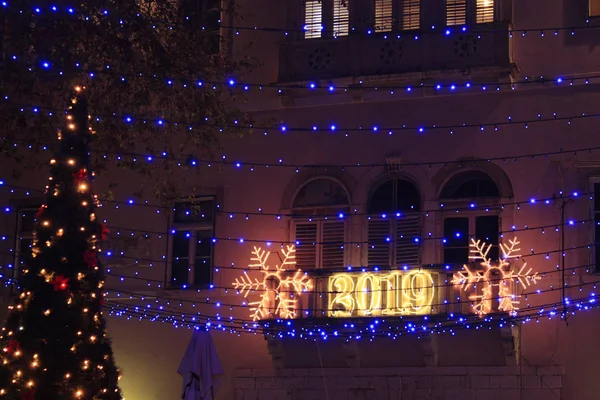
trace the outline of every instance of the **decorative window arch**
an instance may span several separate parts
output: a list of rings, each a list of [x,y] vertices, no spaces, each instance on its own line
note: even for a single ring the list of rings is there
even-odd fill
[[[450,177],[443,185],[440,192],[440,200],[450,203],[465,210],[458,215],[454,213],[443,218],[443,263],[448,264],[454,264],[461,265],[469,262],[469,248],[470,238],[483,241],[492,245],[489,255],[490,259],[498,259],[499,255],[500,217],[500,208],[498,204],[501,197],[501,187],[488,173],[475,169],[458,172]],[[483,209],[481,205],[487,205]]]
[[[347,228],[347,222],[342,218],[332,218],[331,215],[346,214],[350,207],[350,197],[348,192],[341,182],[331,177],[316,177],[303,184],[293,197],[292,208],[293,219],[292,224],[296,246],[296,265],[301,269],[326,268],[342,268],[345,264],[345,247]]]
[[[367,203],[368,247],[367,261],[369,266],[394,267],[420,264],[421,206],[421,196],[415,184],[401,176],[388,177],[374,186]]]

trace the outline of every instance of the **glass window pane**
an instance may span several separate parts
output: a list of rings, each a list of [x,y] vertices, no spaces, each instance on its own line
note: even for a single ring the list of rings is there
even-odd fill
[[[304,37],[308,39],[311,38],[317,38],[321,37],[321,33],[323,29],[322,24],[322,0],[306,0],[304,3],[305,10],[304,15]]]
[[[293,207],[320,207],[341,206],[345,206],[349,204],[347,193],[341,185],[330,179],[316,179],[304,185],[299,191],[294,200]]]
[[[213,242],[212,241],[212,230],[200,230],[196,232],[196,245],[195,256],[198,257],[206,257],[210,258],[212,255]]]
[[[211,270],[212,272],[211,260],[210,258],[202,257],[196,257],[194,267],[194,285],[201,286],[209,285],[211,282]]]
[[[187,258],[185,259],[173,259],[171,269],[171,281],[172,285],[177,287],[181,287],[188,284],[188,276],[189,262]]]
[[[475,223],[476,226],[475,239],[480,240],[493,245],[488,254],[488,257],[492,260],[499,260],[499,250],[498,246],[499,240],[499,220],[498,216],[483,216],[481,217],[477,217]]]
[[[174,223],[196,223],[209,225],[213,225],[214,213],[214,202],[213,198],[208,200],[204,200],[184,202],[176,202],[174,209]]]
[[[593,187],[594,193],[594,211],[596,212],[600,212],[600,183],[594,183],[594,189]]]
[[[600,0],[590,0],[589,5],[589,15],[593,17],[595,17],[600,16]]]
[[[191,232],[187,231],[176,231],[173,237],[173,244],[172,253],[173,257],[189,257],[189,244],[192,237]]]
[[[444,220],[444,263],[453,264],[453,263],[460,264],[469,263],[469,218],[448,218]]]

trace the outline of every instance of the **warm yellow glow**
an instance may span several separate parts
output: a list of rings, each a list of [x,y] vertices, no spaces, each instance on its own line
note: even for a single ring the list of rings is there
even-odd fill
[[[28,387],[30,388],[34,386],[34,381],[31,380],[27,382],[27,387]]]
[[[60,228],[57,232],[57,236],[63,236],[64,232],[64,229]]]
[[[75,161],[74,159],[70,159],[67,161],[68,165],[72,166],[75,165]]]
[[[75,397],[78,398],[82,398],[84,393],[83,390],[80,389],[75,392]]]
[[[76,128],[75,124],[71,124],[73,123],[69,124],[68,123],[68,128],[71,130],[75,130]]]
[[[274,316],[287,319],[296,317],[298,298],[305,292],[312,289],[313,285],[311,279],[299,269],[295,269],[295,245],[290,245],[281,251],[283,258],[281,264],[273,267],[268,264],[268,259],[271,253],[257,247],[253,248],[250,268],[257,268],[262,275],[262,279],[252,278],[246,272],[233,283],[234,288],[240,292],[244,297],[248,297],[251,292],[257,290],[261,292],[260,300],[247,303],[250,305],[251,317],[255,320],[263,319]]]
[[[50,162],[50,164],[55,164],[56,163],[56,159],[51,159]]]
[[[78,188],[82,192],[87,190],[88,189],[88,185],[85,183],[81,183]]]
[[[436,291],[435,282],[438,274],[426,271],[393,271],[389,273],[368,272],[362,273],[345,273],[335,274],[329,277],[328,286],[329,297],[328,306],[328,316],[338,318],[356,316],[401,315],[427,314],[433,312],[432,306]]]
[[[42,226],[46,227],[50,226],[50,222],[46,220],[47,221],[43,221],[42,224]]]
[[[46,309],[48,310],[45,310],[43,314],[46,316],[49,316],[51,314],[51,310],[50,309]]]
[[[519,298],[514,287],[517,281],[520,287],[525,288],[537,283],[541,278],[536,271],[532,273],[532,268],[527,268],[526,261],[519,270],[510,268],[510,263],[506,260],[520,258],[518,246],[520,242],[516,239],[509,240],[509,244],[499,244],[503,256],[494,265],[488,255],[492,245],[479,240],[471,239],[469,259],[480,260],[481,270],[475,270],[466,265],[463,266],[463,270],[454,274],[452,283],[465,291],[475,291],[468,297],[473,302],[472,306],[476,314],[483,315],[496,310],[515,314],[518,309]],[[492,304],[494,297],[498,299],[497,308]],[[479,288],[481,293],[476,293]]]

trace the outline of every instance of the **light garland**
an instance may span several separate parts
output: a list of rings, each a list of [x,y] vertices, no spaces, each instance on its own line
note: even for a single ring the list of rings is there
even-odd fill
[[[10,61],[24,65],[23,72],[52,75],[65,78],[70,74],[79,74],[93,80],[98,75],[104,75],[112,77],[118,82],[125,84],[135,80],[150,80],[154,82],[163,82],[166,88],[173,88],[214,91],[224,89],[231,92],[237,90],[244,92],[253,90],[263,91],[267,89],[272,89],[279,95],[287,95],[296,91],[335,94],[357,90],[377,91],[408,96],[417,96],[427,90],[433,90],[439,94],[462,94],[478,92],[491,92],[525,90],[551,85],[558,86],[573,86],[597,84],[600,76],[595,74],[589,75],[560,76],[550,77],[546,76],[532,77],[528,76],[508,82],[481,82],[470,80],[450,82],[446,79],[436,83],[431,83],[419,80],[412,84],[367,84],[363,79],[351,85],[335,84],[335,78],[328,81],[317,79],[309,80],[299,83],[256,83],[241,81],[231,77],[219,81],[201,78],[197,76],[166,76],[152,71],[132,73],[119,72],[117,68],[107,65],[102,69],[91,69],[84,67],[85,63],[76,62],[71,65],[62,65],[49,59],[38,64],[23,63],[18,55],[14,54],[6,57]]]
[[[135,124],[150,125],[157,128],[165,127],[171,124],[175,126],[183,125],[189,130],[202,127],[212,127],[217,129],[252,130],[262,130],[266,136],[271,132],[278,132],[282,134],[291,133],[325,132],[332,133],[339,133],[349,137],[351,133],[360,134],[370,133],[374,134],[389,135],[409,133],[415,133],[422,134],[428,131],[446,131],[450,134],[454,134],[457,130],[476,129],[483,131],[490,129],[494,131],[499,131],[501,127],[511,126],[527,129],[532,125],[556,122],[563,122],[570,126],[575,121],[599,117],[600,113],[589,113],[585,112],[560,117],[558,112],[554,111],[546,117],[541,113],[537,113],[536,118],[515,120],[509,115],[505,119],[494,122],[477,123],[471,122],[465,122],[454,124],[442,124],[432,123],[420,125],[411,125],[401,124],[397,126],[387,126],[371,125],[347,127],[341,126],[334,122],[323,124],[316,123],[305,126],[288,126],[284,121],[274,126],[244,125],[235,120],[230,124],[213,123],[208,116],[198,121],[180,121],[159,117],[155,118],[130,114],[124,115],[116,112],[108,114],[91,114],[97,122],[104,118],[116,119],[127,125]],[[16,103],[9,100],[7,95],[2,95],[2,104],[10,104],[19,107],[21,112],[29,111],[35,114],[39,114],[40,110],[48,110],[51,117],[57,109],[30,104]],[[193,157],[185,165],[195,166]],[[150,155],[146,157],[154,157]]]
[[[86,21],[92,20],[91,15],[81,11],[75,6],[37,5],[31,5],[26,9],[12,6],[8,0],[2,0],[0,4],[4,9],[9,9],[19,14],[27,13],[38,18],[48,16],[64,15],[82,18]],[[493,32],[504,32],[508,29],[474,25],[470,26],[465,25],[457,27],[433,26],[428,29],[423,29],[416,35],[416,41],[420,35],[442,35],[463,34],[471,31],[478,34]],[[511,33],[520,33],[520,37],[525,37],[529,33],[539,33],[539,37],[556,37],[562,32],[575,36],[575,32],[595,28],[588,19],[582,20],[585,25],[569,27],[545,27],[510,29]],[[305,29],[289,29],[274,27],[262,27],[254,25],[241,26],[224,24],[218,19],[213,22],[222,29],[234,30],[237,36],[242,31],[248,31],[283,34],[285,37],[294,32],[303,33],[309,31]],[[168,25],[169,29],[182,25],[187,26],[185,22],[156,18],[148,18],[141,13],[129,16],[130,19],[144,21],[159,25]],[[115,10],[105,7],[97,10],[93,17],[99,18],[112,19],[123,25],[127,24],[128,20],[118,16]],[[415,37],[411,32],[376,32],[372,30],[366,30],[365,35],[378,35],[388,37],[397,37],[401,34]],[[364,30],[363,26],[355,27],[349,26],[349,31]],[[319,32],[334,32],[326,29],[318,29]],[[184,16],[182,20],[190,20],[189,16]],[[207,26],[201,26],[200,29],[207,30]]]

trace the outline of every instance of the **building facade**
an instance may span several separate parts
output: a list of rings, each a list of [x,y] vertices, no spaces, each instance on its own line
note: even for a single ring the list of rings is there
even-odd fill
[[[181,380],[176,371],[195,325],[210,328],[227,376],[215,398],[244,400],[361,399],[401,400],[558,399],[597,399],[600,350],[596,338],[600,331],[595,299],[600,254],[596,247],[600,214],[600,140],[596,136],[599,111],[594,107],[599,86],[600,1],[589,0],[297,0],[284,2],[236,1],[237,16],[224,15],[222,33],[234,55],[247,55],[261,61],[261,67],[229,84],[247,97],[241,108],[253,116],[256,126],[241,138],[223,138],[223,150],[211,160],[198,160],[182,187],[191,197],[164,208],[146,192],[141,200],[132,195],[141,185],[139,176],[111,168],[97,179],[95,190],[103,194],[111,177],[120,176],[113,199],[105,200],[99,213],[112,231],[103,257],[108,270],[106,304],[117,363],[123,370],[122,386],[126,400],[162,400],[180,397]],[[2,256],[5,277],[16,275],[31,246],[33,221],[46,178],[44,173],[24,171],[18,180],[3,175]]]

